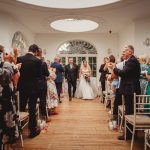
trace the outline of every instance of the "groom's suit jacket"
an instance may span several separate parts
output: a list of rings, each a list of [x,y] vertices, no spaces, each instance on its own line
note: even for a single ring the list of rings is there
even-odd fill
[[[69,81],[73,81],[73,82],[77,80],[78,77],[79,79],[79,72],[78,65],[74,64],[73,64],[72,68],[70,68],[70,64],[69,64],[65,66],[65,78]]]

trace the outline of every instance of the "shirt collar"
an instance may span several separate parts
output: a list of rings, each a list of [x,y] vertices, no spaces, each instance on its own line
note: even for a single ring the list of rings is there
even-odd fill
[[[34,53],[32,52],[27,52],[27,54],[31,54],[34,55]]]

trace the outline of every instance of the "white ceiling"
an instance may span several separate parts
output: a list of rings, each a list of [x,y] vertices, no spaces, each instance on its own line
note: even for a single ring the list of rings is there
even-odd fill
[[[26,26],[35,33],[62,33],[61,31],[57,31],[53,29],[48,25],[55,20],[60,19],[72,18],[87,19],[95,21],[99,23],[99,27],[95,30],[91,31],[88,32],[92,33],[108,33],[110,29],[114,33],[116,33],[123,29],[125,26],[136,19],[144,17],[150,16],[150,0],[123,0],[117,3],[112,4],[104,6],[94,7],[95,8],[74,9],[59,9],[40,7],[22,3],[15,0],[0,0],[0,11],[5,12],[9,14],[16,19]]]
[[[40,6],[52,8],[71,9],[86,8],[92,7],[105,5],[110,4],[121,0],[85,0],[87,1],[83,0],[43,0],[45,1],[41,0],[16,0],[22,2],[29,4]]]

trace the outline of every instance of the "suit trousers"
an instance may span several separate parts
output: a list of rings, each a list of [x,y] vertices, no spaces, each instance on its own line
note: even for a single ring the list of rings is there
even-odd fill
[[[46,81],[42,80],[41,80],[39,84],[39,92],[40,106],[40,110],[41,114],[43,117],[47,117],[46,109],[46,105],[47,91],[47,81],[45,80]]]
[[[122,104],[122,96],[119,91],[119,88],[118,90],[117,88],[116,93],[114,104],[113,111],[113,115],[118,115],[118,106]]]
[[[134,113],[134,98],[133,94],[128,94],[126,95],[122,95],[124,96],[125,104],[125,115],[130,115]],[[131,137],[132,135],[129,131],[128,129],[127,131],[127,137]],[[128,124],[129,128],[132,130],[133,130],[133,126],[130,124]]]
[[[40,89],[39,93],[40,105],[40,110],[41,114],[43,117],[47,117],[46,114],[47,116],[46,109],[46,101],[47,93],[47,89]]]
[[[71,99],[72,96],[74,97],[76,90],[76,81],[68,81],[68,94]],[[73,86],[73,95],[72,94],[72,89],[71,91],[72,88]]]
[[[124,96],[125,104],[125,115],[130,115],[134,113],[134,99],[133,94],[125,94],[127,95],[122,95]]]
[[[105,80],[100,81],[101,83],[102,92],[103,91],[105,91]]]
[[[55,85],[56,83],[56,87],[59,100],[60,100],[60,95],[62,91],[62,82],[58,82],[58,84],[56,81]]]
[[[36,90],[35,92],[34,88],[33,90],[21,89],[20,92],[20,111],[25,111],[26,109],[27,104],[28,104],[29,114],[29,129],[31,133],[36,132],[37,126],[36,111],[36,107],[38,95]]]

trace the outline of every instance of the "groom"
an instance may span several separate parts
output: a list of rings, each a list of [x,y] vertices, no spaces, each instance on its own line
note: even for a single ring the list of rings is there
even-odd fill
[[[78,67],[73,61],[73,58],[69,58],[68,63],[69,61],[69,64],[65,66],[65,78],[68,82],[68,89],[69,101],[70,101],[73,99],[71,98],[75,96],[76,87],[77,79],[79,78]],[[72,88],[73,86],[73,96],[71,90]]]

